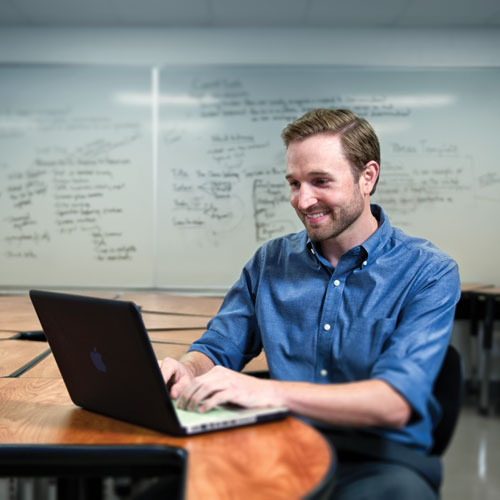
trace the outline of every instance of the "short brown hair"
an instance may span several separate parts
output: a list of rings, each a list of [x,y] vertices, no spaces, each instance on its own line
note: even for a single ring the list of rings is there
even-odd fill
[[[358,116],[353,112],[347,109],[334,109],[318,108],[309,111],[299,118],[286,126],[282,132],[281,136],[287,148],[290,143],[304,139],[309,136],[320,133],[326,133],[339,134],[343,150],[346,158],[350,163],[353,175],[357,182],[368,161],[376,161],[380,166],[380,147],[378,139],[372,127],[367,120]],[[378,181],[378,177],[371,193],[374,194]]]

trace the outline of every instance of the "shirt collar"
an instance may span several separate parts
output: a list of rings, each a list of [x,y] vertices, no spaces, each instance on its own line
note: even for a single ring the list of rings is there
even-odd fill
[[[367,256],[371,259],[376,258],[382,250],[392,233],[392,227],[386,214],[382,207],[372,203],[370,207],[373,215],[379,222],[379,227],[361,246],[366,252]]]

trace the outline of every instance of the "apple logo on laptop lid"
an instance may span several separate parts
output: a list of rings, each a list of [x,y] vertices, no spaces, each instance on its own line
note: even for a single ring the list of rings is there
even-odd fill
[[[102,354],[98,352],[96,347],[94,347],[94,350],[90,353],[90,357],[96,369],[102,372],[106,372],[107,370],[106,366],[102,358]]]

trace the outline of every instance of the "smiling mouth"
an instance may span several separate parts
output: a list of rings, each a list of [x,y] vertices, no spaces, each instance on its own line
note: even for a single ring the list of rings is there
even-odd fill
[[[329,214],[329,211],[325,211],[323,212],[319,212],[311,214],[304,214],[307,221],[313,223],[317,221],[323,217]]]
[[[306,218],[311,219],[316,219],[328,214],[328,211],[324,211],[326,212],[320,212],[312,214],[305,214]]]

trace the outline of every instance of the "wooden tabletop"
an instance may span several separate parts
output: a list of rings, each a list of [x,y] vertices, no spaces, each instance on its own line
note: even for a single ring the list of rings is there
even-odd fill
[[[149,331],[148,332],[149,337],[152,342],[164,342],[190,344],[192,343],[201,337],[205,330],[205,328],[200,328],[198,329],[167,330]]]
[[[137,305],[143,303],[149,305],[148,312],[143,306],[142,311],[143,320],[147,329],[178,329],[182,328],[205,329],[207,323],[211,316],[209,312],[215,310],[215,315],[222,299],[198,297],[183,297],[160,294],[137,294],[125,295],[120,299],[138,299]],[[0,296],[0,338],[10,336],[13,332],[41,330],[41,326],[28,294],[14,296]],[[119,295],[115,293],[101,294],[93,293],[89,296],[98,296],[102,298],[112,298]]]
[[[17,340],[0,340],[0,377],[6,377],[12,374],[41,355],[49,349],[48,344],[44,342]]]
[[[160,293],[146,293],[137,292],[133,293],[124,293],[119,296],[119,300],[125,300],[134,302],[144,311],[196,315],[204,316],[209,318],[215,315],[219,309],[223,299],[219,297],[199,297],[183,296]]]
[[[474,289],[473,291],[476,295],[477,294],[485,296],[487,295],[500,297],[500,287],[495,287],[491,286],[493,287],[487,287]]]
[[[0,330],[16,331],[35,330],[41,330],[41,326],[35,311],[31,302],[27,295],[21,295],[17,296],[0,296]]]
[[[314,429],[300,420],[290,417],[282,421],[217,432],[186,438],[177,438],[86,411],[73,405],[62,381],[57,379],[0,378],[0,443],[80,444],[163,444],[185,448],[188,453],[187,489],[186,496],[187,500],[244,498],[249,499],[299,499],[316,487],[330,471],[333,460],[332,453],[325,439]]]
[[[479,289],[483,289],[492,287],[493,285],[485,283],[462,283],[461,286],[461,291],[462,293],[466,293],[478,290]]]
[[[12,295],[0,296],[0,331],[6,331],[13,332],[26,331],[41,330],[41,326],[31,301],[27,293],[22,295]],[[90,292],[72,292],[70,293],[105,298],[113,298],[118,295],[112,292],[108,293]]]
[[[205,317],[182,315],[167,314],[142,312],[141,315],[146,328],[149,330],[153,329],[157,330],[161,329],[165,330],[170,329],[179,329],[183,328],[200,329],[205,330],[209,318]]]

